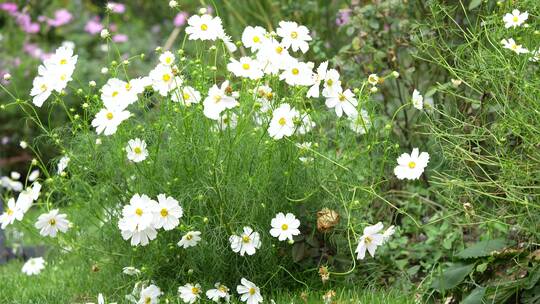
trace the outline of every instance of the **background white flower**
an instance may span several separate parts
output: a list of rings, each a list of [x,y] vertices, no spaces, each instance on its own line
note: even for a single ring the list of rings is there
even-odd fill
[[[28,276],[35,275],[39,274],[45,267],[45,261],[42,257],[38,257],[36,258],[31,258],[26,261],[22,268],[22,272]]]
[[[127,153],[127,158],[132,161],[137,163],[143,161],[148,157],[148,153],[147,146],[145,141],[138,138],[133,139],[129,140],[128,144],[125,149]]]

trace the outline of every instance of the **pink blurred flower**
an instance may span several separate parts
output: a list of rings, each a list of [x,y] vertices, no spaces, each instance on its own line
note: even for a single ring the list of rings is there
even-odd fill
[[[26,43],[23,45],[23,49],[26,53],[35,58],[41,58],[41,57],[44,53],[42,49],[37,46],[39,45],[31,43],[30,43]]]
[[[92,35],[96,35],[96,34],[100,33],[103,28],[103,25],[101,24],[99,16],[95,16],[87,22],[84,28],[84,30]]]
[[[118,26],[114,23],[110,23],[108,29],[112,32],[116,32],[118,28]]]
[[[189,16],[190,15],[186,12],[179,12],[175,17],[173,21],[174,26],[176,27],[180,27],[184,25],[185,25],[186,22]]]
[[[39,32],[40,28],[40,24],[32,22],[31,18],[28,14],[22,13],[15,13],[15,15],[16,21],[23,31],[24,31],[31,34]]]
[[[6,11],[7,12],[11,15],[13,15],[16,11],[17,13],[17,4],[12,2],[6,2],[4,3],[0,3],[0,10]]]
[[[64,25],[68,23],[72,20],[73,16],[72,15],[68,10],[64,9],[62,9],[55,11],[54,18],[55,19],[48,19],[47,17],[47,22],[50,26],[57,27]]]
[[[349,23],[352,10],[350,8],[346,8],[344,9],[340,9],[337,14],[336,21],[336,25],[341,26],[345,25],[345,24]]]
[[[112,38],[113,42],[121,43],[129,41],[128,40],[128,36],[124,34],[114,34]]]
[[[124,4],[112,2],[110,2],[109,1],[108,6],[111,10],[113,13],[122,14],[124,13],[126,9]]]

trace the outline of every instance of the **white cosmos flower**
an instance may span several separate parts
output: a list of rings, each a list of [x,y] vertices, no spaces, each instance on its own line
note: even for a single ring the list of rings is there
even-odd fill
[[[152,285],[149,286],[141,290],[140,294],[140,298],[137,304],[158,304],[159,302],[159,297],[163,294],[158,286],[152,284]]]
[[[299,25],[295,22],[285,21],[280,21],[279,26],[276,32],[279,36],[283,38],[282,42],[286,48],[290,46],[293,51],[301,50],[304,54],[308,51],[309,47],[308,41],[313,40],[309,34],[309,30],[307,27]]]
[[[271,220],[271,224],[272,228],[269,233],[274,237],[277,237],[279,241],[283,241],[288,239],[289,241],[293,241],[293,236],[300,234],[299,228],[300,222],[292,213],[288,213],[285,215],[281,212],[276,215],[276,217]]]
[[[531,58],[528,59],[532,62],[539,62],[540,60],[540,46],[538,49],[531,51]]]
[[[295,130],[294,119],[298,117],[299,113],[295,109],[290,107],[290,105],[285,103],[286,104],[281,104],[278,108],[273,111],[273,115],[268,128],[268,132],[271,137],[275,139],[280,139],[284,137],[291,136]]]
[[[28,276],[35,275],[39,274],[45,267],[45,260],[41,257],[37,257],[35,258],[31,258],[26,261],[22,268],[22,272]]]
[[[170,66],[174,64],[175,58],[175,57],[173,53],[169,51],[165,51],[164,53],[159,56],[159,60],[161,64]]]
[[[124,206],[122,212],[123,219],[125,220],[122,230],[129,230],[134,231],[137,227],[139,230],[143,230],[148,227],[153,226],[154,214],[158,207],[158,203],[146,195],[134,194],[130,200],[129,204]]]
[[[356,106],[359,104],[353,93],[348,89],[343,92],[341,86],[337,88],[339,89],[332,90],[325,88],[323,91],[323,96],[327,98],[325,103],[328,108],[334,108],[336,115],[340,117],[345,113],[349,117],[356,117],[358,113]]]
[[[132,276],[136,276],[142,273],[141,272],[139,269],[138,269],[132,266],[127,266],[125,267],[124,267],[122,272],[127,275]]]
[[[274,96],[272,90],[273,89],[266,85],[261,85],[257,87],[252,91],[254,92],[256,101],[260,103],[261,107],[260,109],[262,113],[268,112],[271,108],[271,100],[272,102]]]
[[[157,197],[158,201],[158,205],[155,213],[154,214],[154,227],[157,229],[163,228],[165,230],[171,230],[179,225],[179,220],[183,214],[183,210],[176,199],[169,197],[164,194],[159,194]]]
[[[38,74],[43,77],[47,79],[51,85],[53,90],[58,92],[62,92],[62,90],[66,88],[68,82],[72,80],[72,75],[74,71],[74,66],[68,65],[58,65],[49,63],[45,60],[44,64],[38,67]]]
[[[230,60],[231,62],[227,64],[228,71],[232,72],[235,76],[247,78],[255,80],[260,78],[264,75],[260,63],[256,60],[254,60],[249,57],[241,57],[239,61],[231,57]]]
[[[46,77],[40,76],[36,76],[33,81],[33,86],[29,94],[33,97],[32,101],[35,106],[41,107],[45,101],[49,98],[53,90],[54,85],[52,81]]]
[[[253,229],[249,227],[244,227],[243,232],[240,236],[236,235],[231,235],[229,239],[231,244],[231,248],[234,252],[238,253],[242,256],[247,253],[247,255],[252,255],[256,253],[256,249],[260,248],[261,244],[260,236],[258,232],[253,231]]]
[[[303,86],[309,86],[313,84],[312,71],[312,66],[306,63],[298,61],[294,59],[288,62],[287,66],[279,76],[280,80],[285,80],[286,83],[292,86],[298,85]]]
[[[111,135],[116,133],[118,127],[124,120],[128,119],[132,114],[128,111],[124,110],[103,108],[97,113],[95,118],[91,122],[92,126],[96,128],[96,132],[98,135],[102,133],[107,136]]]
[[[67,156],[63,156],[59,161],[57,169],[57,174],[59,175],[63,173],[67,167],[70,161],[70,158]]]
[[[419,178],[422,174],[429,161],[429,154],[426,152],[419,153],[419,148],[414,148],[411,154],[404,153],[397,159],[398,165],[394,169],[394,173],[398,179],[402,179],[415,180]]]
[[[190,40],[210,40],[214,41],[221,37],[224,31],[222,25],[221,19],[218,17],[213,17],[207,14],[201,15],[203,16],[195,15],[191,16],[188,20],[188,26],[185,30]]]
[[[377,247],[382,245],[385,241],[383,234],[380,233],[383,228],[383,224],[379,221],[377,224],[370,226],[364,228],[363,233],[359,240],[359,243],[355,251],[357,254],[357,259],[362,260],[365,258],[366,249],[373,258]]]
[[[199,299],[202,292],[200,284],[194,284],[188,283],[178,288],[178,292],[180,297],[184,303],[188,303],[190,304],[194,303]]]
[[[218,282],[214,286],[216,287],[213,289],[209,289],[206,293],[207,298],[217,303],[219,303],[222,299],[227,303],[229,303],[230,299],[229,288],[226,286]]]
[[[312,97],[314,98],[318,98],[320,93],[320,84],[325,80],[327,72],[328,65],[328,61],[324,61],[326,62],[321,63],[317,69],[316,73],[313,73],[312,78],[313,85],[312,86],[308,91],[306,95],[306,97],[310,98]]]
[[[171,66],[159,64],[151,71],[150,70],[149,77],[152,82],[152,88],[156,91],[162,96],[166,96],[171,91],[177,88],[182,86],[182,80],[179,76],[175,76],[171,67]]]
[[[127,158],[132,161],[137,163],[143,161],[148,157],[148,153],[147,146],[145,141],[138,138],[133,139],[129,140],[128,144],[125,149],[127,153]]]
[[[199,103],[201,99],[201,95],[199,91],[190,86],[184,86],[186,87],[178,88],[172,93],[171,98],[174,102],[180,102],[187,106],[191,106],[190,105],[195,103]]]
[[[257,26],[253,27],[248,25],[244,30],[242,34],[242,38],[241,39],[244,46],[251,49],[252,52],[255,52],[262,48],[266,39],[267,31],[263,27]]]
[[[353,116],[354,117],[349,117],[350,122],[349,126],[351,130],[361,135],[365,134],[371,127],[371,120],[367,111],[363,109],[361,109],[359,115]]]
[[[201,240],[201,236],[200,238],[201,232],[199,231],[188,231],[181,239],[177,244],[180,247],[187,248],[196,246]]]
[[[285,69],[289,61],[293,60],[285,46],[273,38],[268,38],[264,43],[257,53],[257,59],[260,63],[265,74],[278,74],[281,69]]]
[[[233,112],[224,112],[220,117],[217,122],[217,129],[214,131],[224,130],[228,128],[233,129],[235,129],[237,125],[238,119],[238,115]]]
[[[423,108],[424,99],[423,97],[418,90],[415,89],[413,92],[412,99],[412,103],[415,108],[419,110],[422,110]]]
[[[328,93],[341,89],[341,85],[340,76],[339,72],[335,69],[331,69],[327,71],[327,72],[324,79],[324,86],[323,92],[325,91]]]
[[[504,48],[514,51],[517,54],[525,54],[529,52],[528,50],[521,45],[519,45],[511,38],[507,39],[505,39],[501,40],[501,44],[502,42]]]
[[[229,81],[224,81],[220,87],[213,85],[203,103],[204,109],[204,115],[209,118],[214,120],[218,120],[220,116],[221,112],[227,109],[231,109],[235,107],[239,104],[236,99],[237,99],[239,95],[238,92],[232,92],[232,90],[229,86]]]
[[[40,175],[40,171],[37,169],[34,170],[29,174],[28,179],[30,182],[33,182],[38,179]]]
[[[110,78],[107,82],[101,89],[101,98],[106,108],[116,108],[120,110],[124,110],[128,105],[135,103],[138,99],[138,95],[144,91],[145,83],[145,79],[141,78],[131,80],[130,82],[126,82],[116,78]]]
[[[300,124],[296,130],[298,134],[303,135],[311,131],[316,125],[316,124],[311,118],[309,114],[305,113],[301,113],[299,114],[300,118]]]
[[[48,64],[56,66],[68,66],[72,69],[74,69],[77,62],[78,57],[77,55],[73,55],[73,48],[71,48],[66,46],[62,46],[57,49],[56,50],[54,54],[44,61]]]
[[[231,37],[227,35],[223,32],[219,37],[223,42],[228,50],[232,53],[236,51],[237,49],[236,45],[231,41]]]
[[[368,83],[369,83],[374,86],[376,86],[379,82],[379,78],[377,74],[370,74],[368,77]]]
[[[34,182],[31,187],[26,189],[20,193],[17,199],[16,204],[19,209],[24,213],[26,213],[30,208],[33,202],[37,200],[39,197],[41,191],[42,185],[38,182]]]
[[[511,12],[513,13],[508,13],[504,15],[503,20],[505,24],[505,28],[516,27],[518,27],[522,25],[528,18],[528,13],[526,12],[521,13],[519,10],[515,9]]]
[[[263,301],[263,297],[261,296],[260,289],[255,284],[244,278],[242,278],[241,281],[241,285],[237,285],[237,292],[240,296],[242,301],[248,304],[255,304],[262,303]]]
[[[125,240],[131,239],[130,243],[132,246],[136,246],[140,244],[142,246],[146,246],[149,242],[157,237],[157,232],[155,228],[151,226],[144,228],[137,224],[133,228],[133,220],[129,220],[125,216],[118,221],[118,226],[121,231],[122,238]]]
[[[37,222],[35,223],[35,227],[40,230],[40,234],[43,236],[47,236],[56,237],[58,231],[65,233],[69,228],[70,223],[67,219],[67,214],[59,214],[59,209],[54,209],[49,212],[39,215]]]
[[[0,221],[2,230],[3,229],[5,229],[7,225],[11,224],[16,220],[21,221],[24,215],[24,212],[19,208],[21,207],[17,206],[14,198],[10,198],[7,202],[7,207],[4,212],[4,213],[0,215]]]

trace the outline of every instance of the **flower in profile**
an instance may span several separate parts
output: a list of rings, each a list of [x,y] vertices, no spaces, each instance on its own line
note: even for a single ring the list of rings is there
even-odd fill
[[[323,91],[323,95],[326,99],[325,105],[329,108],[334,108],[336,115],[340,117],[345,113],[349,117],[356,117],[358,113],[356,107],[358,104],[358,102],[351,90],[347,89],[344,93],[340,85],[339,89],[332,90],[325,88]]]
[[[419,153],[419,148],[414,148],[411,154],[404,153],[397,159],[398,165],[394,169],[394,173],[398,179],[403,180],[401,179],[415,180],[419,178],[422,174],[429,161],[429,154],[426,152]]]
[[[363,231],[363,235],[359,238],[359,243],[355,252],[357,255],[357,259],[362,260],[365,258],[366,249],[372,257],[374,257],[377,247],[383,245],[394,232],[395,231],[394,226],[390,226],[383,234],[380,233],[384,227],[382,223],[378,222],[377,224],[370,226],[365,227]]]
[[[128,144],[125,149],[127,153],[127,158],[132,161],[137,163],[143,161],[148,157],[148,153],[147,146],[144,140],[138,139],[140,138],[137,138],[129,140]]]
[[[257,26],[253,27],[248,25],[243,31],[241,40],[243,44],[246,48],[250,48],[252,52],[255,52],[262,48],[266,39],[267,31],[263,27]]]
[[[132,266],[127,266],[123,268],[122,272],[127,275],[132,276],[137,276],[141,274],[141,271],[138,269]]]
[[[306,53],[309,49],[309,45],[307,41],[313,40],[309,34],[309,30],[306,26],[299,25],[295,22],[287,21],[280,21],[279,26],[277,30],[277,35],[283,38],[282,41],[285,47],[290,47],[294,51],[302,50],[302,53]]]
[[[70,223],[67,219],[67,214],[59,214],[59,209],[54,209],[49,212],[39,215],[37,222],[35,223],[35,227],[40,230],[40,234],[43,236],[47,236],[56,237],[58,231],[63,233],[67,232]]]
[[[183,214],[183,210],[176,199],[169,197],[164,194],[159,194],[157,197],[158,201],[158,205],[155,211],[154,216],[154,228],[158,229],[162,228],[165,230],[171,230],[178,226],[179,220]]]
[[[159,297],[163,294],[158,286],[152,284],[152,285],[142,289],[140,293],[140,298],[137,304],[158,304],[159,302]]]
[[[424,99],[423,97],[418,90],[415,89],[413,92],[412,97],[412,103],[415,108],[419,110],[422,110],[423,108]]]
[[[262,113],[268,112],[271,108],[271,103],[274,97],[274,95],[272,91],[272,88],[266,85],[260,85],[254,89],[253,92],[254,92],[256,101],[260,103],[260,109]]]
[[[159,60],[161,64],[169,66],[173,65],[175,60],[175,57],[173,53],[169,51],[165,51],[164,53],[159,56]]]
[[[290,107],[290,105],[285,103],[286,104],[281,104],[278,108],[273,111],[273,115],[268,128],[268,132],[271,137],[275,139],[279,139],[290,136],[294,133],[295,129],[294,120],[298,117],[299,113],[295,109]]]
[[[70,161],[70,158],[67,156],[63,156],[59,161],[57,169],[57,174],[60,175],[64,172],[68,165]]]
[[[199,231],[188,231],[181,239],[177,244],[179,247],[186,248],[193,247],[197,245],[201,240],[201,236],[200,238],[201,232]]]
[[[242,301],[248,304],[256,304],[261,303],[263,302],[263,298],[260,292],[260,289],[255,284],[244,278],[242,278],[241,281],[241,285],[237,285],[237,292],[240,296]]]
[[[354,117],[349,117],[350,122],[349,125],[350,129],[358,134],[362,135],[366,133],[370,129],[372,124],[369,115],[367,111],[363,109],[361,109],[359,113],[361,115],[352,116]]]
[[[369,83],[374,86],[378,84],[379,82],[379,78],[377,74],[370,74],[368,77],[368,83]]]
[[[201,99],[201,95],[199,91],[190,86],[183,86],[185,87],[175,89],[171,95],[171,99],[175,102],[179,102],[182,103],[187,106],[191,106],[190,105],[195,103],[199,103]]]
[[[116,133],[118,127],[124,120],[128,119],[131,115],[129,111],[112,108],[111,109],[105,108],[99,111],[94,118],[91,123],[94,128],[96,128],[96,132],[98,135],[102,133],[107,136],[111,135]]]
[[[188,283],[178,288],[179,297],[181,298],[184,303],[188,303],[190,304],[195,303],[199,298],[200,300],[200,294],[202,293],[201,286],[198,284],[194,284]]]
[[[214,285],[215,289],[209,289],[206,293],[207,298],[217,303],[219,303],[222,299],[227,303],[229,303],[230,299],[229,288],[226,286],[218,282]]]
[[[247,253],[247,255],[251,255],[255,254],[256,250],[261,246],[260,236],[258,232],[253,231],[253,229],[249,227],[244,227],[243,232],[240,236],[236,235],[230,236],[229,240],[231,244],[231,248],[234,252],[238,253],[242,256]]]
[[[299,114],[300,120],[300,124],[296,130],[298,134],[303,135],[309,132],[315,127],[316,127],[316,123],[312,120],[309,114],[304,112]]]
[[[19,206],[18,207],[14,198],[10,198],[7,202],[6,210],[0,216],[1,229],[5,229],[7,225],[11,224],[16,220],[21,221],[24,215],[23,211],[21,210]]]
[[[182,80],[179,76],[175,76],[171,67],[172,66],[162,64],[158,64],[151,72],[150,70],[149,76],[152,82],[152,86],[154,90],[158,92],[162,96],[167,96],[168,93],[174,89],[179,88],[182,84]]]
[[[280,212],[272,219],[271,224],[272,228],[269,233],[274,237],[278,238],[279,241],[283,241],[288,239],[289,241],[293,241],[293,236],[300,234],[299,228],[300,222],[292,213],[288,213],[285,215]]]
[[[530,56],[529,61],[534,62],[539,62],[540,60],[540,46],[538,49],[531,51],[531,58]]]
[[[221,115],[217,122],[218,131],[219,130],[224,130],[228,128],[232,129],[236,128],[238,121],[238,117],[235,113],[231,112],[226,112]]]
[[[254,60],[249,57],[241,57],[239,61],[231,57],[230,59],[230,63],[227,64],[227,69],[235,75],[234,76],[247,78],[255,80],[261,78],[264,74],[261,67],[260,63],[256,60]]]
[[[31,258],[26,261],[22,268],[22,272],[27,275],[30,276],[39,274],[45,267],[45,260],[41,257],[37,257],[35,258]]]
[[[233,92],[231,87],[229,85],[229,81],[224,81],[220,87],[213,85],[203,103],[204,109],[204,115],[209,118],[217,121],[220,117],[221,112],[227,109],[231,109],[235,107],[239,104],[236,100],[239,96],[238,92]]]
[[[528,12],[523,12],[522,14],[519,10],[515,9],[511,12],[513,13],[508,13],[504,15],[503,20],[505,24],[505,28],[508,28],[513,27],[513,28],[521,26],[528,18]]]
[[[521,44],[519,45],[511,38],[507,39],[505,39],[501,40],[501,44],[502,42],[504,48],[514,51],[517,54],[525,54],[529,52],[526,48],[524,48]]]
[[[324,61],[326,62],[321,63],[317,69],[316,73],[313,73],[313,78],[312,80],[313,84],[311,88],[307,91],[306,97],[310,98],[311,97],[318,98],[320,93],[320,86],[321,82],[323,82],[326,77],[327,70],[328,66],[328,61]]]
[[[313,83],[312,70],[312,66],[306,63],[299,61],[295,59],[290,59],[287,66],[279,76],[280,80],[284,80],[289,85],[294,86],[298,85],[303,86],[311,86]]]
[[[30,208],[33,202],[37,200],[39,197],[41,191],[42,185],[38,182],[34,182],[31,187],[26,189],[20,193],[17,199],[16,203],[16,207],[20,209],[23,213],[26,213]]]
[[[213,17],[208,14],[201,15],[203,16],[195,15],[191,16],[188,20],[188,26],[185,30],[190,40],[210,40],[214,41],[221,37],[224,31],[222,25],[221,19],[218,17]]]

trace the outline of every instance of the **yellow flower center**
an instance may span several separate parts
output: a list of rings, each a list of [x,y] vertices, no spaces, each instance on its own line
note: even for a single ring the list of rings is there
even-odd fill
[[[116,97],[119,93],[118,91],[114,91],[113,93],[112,91],[112,97]]]
[[[275,53],[281,54],[283,51],[283,47],[279,46],[277,47],[276,47],[275,51],[277,52]]]
[[[416,167],[416,163],[414,161],[410,161],[408,164],[408,166],[410,169],[414,169]]]
[[[291,34],[291,38],[296,39],[298,37],[298,33],[295,31],[294,30]]]
[[[206,24],[202,24],[200,27],[202,31],[206,31],[208,29],[208,25]]]
[[[274,93],[270,92],[266,94],[267,99],[269,99],[269,100],[273,98],[273,94]]]
[[[283,116],[282,118],[280,118],[278,122],[280,124],[278,125],[284,126],[286,124],[286,120]]]
[[[256,292],[255,287],[254,289],[253,287],[249,289],[249,293],[250,295],[254,295]]]
[[[60,77],[60,78],[62,81],[66,80],[67,77],[66,74],[62,74]]]
[[[513,22],[518,22],[519,20],[518,16],[514,16],[513,18]]]
[[[516,44],[512,44],[511,47],[512,50],[514,50],[518,48],[518,45]]]
[[[130,91],[132,87],[130,83],[128,83],[125,85],[125,89],[128,91]]]
[[[190,95],[186,93],[183,93],[183,99],[186,100],[190,99]]]
[[[167,217],[168,215],[168,210],[164,208],[160,211],[161,216],[163,217]]]
[[[366,245],[372,244],[370,243],[373,241],[371,237],[367,236],[364,238],[364,241]]]
[[[162,77],[163,81],[167,82],[170,81],[171,77],[169,74],[164,74]]]
[[[7,211],[6,211],[9,216],[10,216],[15,212],[11,209],[7,209]]]
[[[258,43],[260,42],[260,38],[258,36],[254,36],[253,38],[253,42]]]
[[[41,87],[40,86],[42,92],[44,92],[48,89],[47,88],[46,84],[42,84]]]
[[[171,57],[167,57],[165,60],[166,63],[169,64],[172,62],[172,58]]]
[[[292,70],[292,74],[294,75],[298,75],[299,74],[299,70],[297,68],[293,68]]]
[[[112,120],[113,118],[113,113],[112,112],[108,112],[106,115],[106,117],[108,120]]]
[[[339,94],[339,98],[338,96],[340,102],[344,102],[346,99],[346,98],[343,94]]]
[[[288,229],[288,225],[286,224],[282,224],[281,228],[284,232],[285,231]]]
[[[193,239],[193,236],[191,234],[187,234],[186,237],[186,238],[188,241]]]
[[[145,300],[145,304],[151,304],[152,299],[150,297],[146,297]]]
[[[332,86],[333,85],[333,81],[334,80],[331,79],[327,80],[327,84],[328,86]]]
[[[143,210],[141,208],[137,208],[135,211],[136,215],[141,216],[143,215]]]
[[[194,294],[198,294],[199,292],[199,288],[195,287],[192,288],[192,293]]]
[[[52,226],[56,225],[56,221],[54,218],[49,220],[49,224]]]
[[[220,285],[218,288],[218,290],[223,291],[221,292],[226,292],[227,290],[227,289],[224,285]]]
[[[61,59],[60,62],[61,65],[63,65],[67,64],[67,59]]]
[[[242,236],[242,241],[245,243],[249,243],[250,241],[250,237],[246,235]]]
[[[222,97],[219,95],[215,95],[217,96],[214,96],[215,103],[217,103],[221,101]]]
[[[135,152],[133,153],[140,154],[142,153],[142,149],[139,147],[135,147],[133,151]]]
[[[242,66],[243,69],[245,70],[249,70],[250,69],[250,65],[248,63],[244,63]]]

